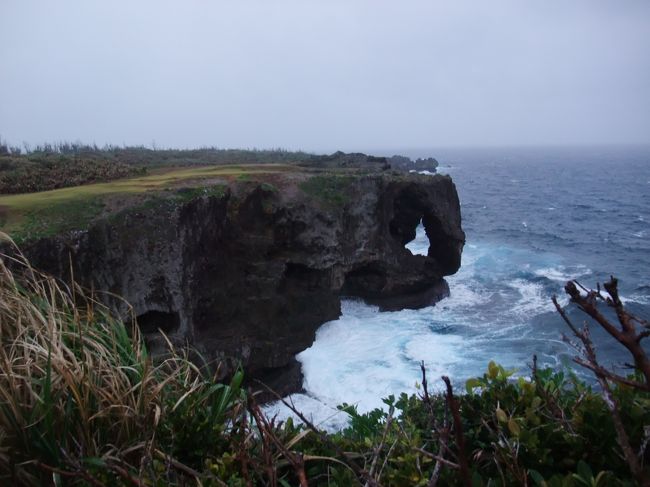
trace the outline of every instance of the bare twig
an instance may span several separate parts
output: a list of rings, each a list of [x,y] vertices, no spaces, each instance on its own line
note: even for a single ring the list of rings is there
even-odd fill
[[[460,469],[460,466],[458,464],[446,459],[440,455],[436,455],[421,448],[415,448],[415,450],[424,455],[454,469]]]
[[[620,325],[620,329],[613,325],[599,310],[596,303],[599,293],[595,291],[588,291],[584,297],[577,288],[574,280],[566,283],[565,290],[577,306],[594,320],[606,331],[627,349],[632,355],[636,369],[643,374],[645,382],[643,390],[650,391],[650,360],[640,343],[644,336],[645,332],[637,332],[635,324],[639,320],[625,310],[619,296],[617,287],[618,281],[613,277],[603,286],[609,295],[605,300],[608,306],[615,310]],[[563,312],[559,312],[575,334],[576,330]],[[555,303],[558,310],[559,306]]]
[[[359,479],[365,479],[368,484],[372,487],[379,487],[379,483],[369,475],[367,471],[363,469],[345,452],[325,434],[320,430],[309,420],[291,403],[281,396],[275,391],[262,382],[258,381],[256,382],[267,390],[273,396],[287,407],[311,430],[319,437],[322,442],[332,448],[341,459],[346,463]]]
[[[617,280],[613,278],[603,286],[609,295],[606,299],[600,292],[600,288],[596,291],[586,290],[587,294],[583,296],[578,290],[574,281],[569,281],[564,288],[579,308],[587,314],[620,343],[628,349],[634,358],[635,366],[644,376],[645,380],[644,384],[629,380],[617,375],[600,365],[587,323],[580,329],[574,325],[554,296],[553,302],[559,314],[582,344],[581,350],[583,357],[575,357],[574,361],[592,371],[600,384],[604,401],[610,412],[616,433],[618,442],[630,471],[639,484],[643,486],[650,486],[650,481],[644,473],[643,468],[633,450],[620,414],[620,408],[612,392],[610,381],[626,384],[644,391],[650,390],[650,362],[644,350],[639,344],[640,340],[631,316],[624,309],[617,290]],[[621,329],[616,328],[611,322],[604,317],[597,308],[596,299],[604,300],[611,307],[615,309]]]
[[[442,379],[445,383],[446,387],[446,397],[449,408],[451,412],[454,425],[454,430],[458,452],[458,461],[461,477],[464,485],[467,487],[471,487],[471,480],[469,472],[469,466],[465,450],[465,441],[463,432],[459,405],[457,399],[454,397],[451,382],[447,376],[443,376]]]
[[[394,449],[398,442],[398,439],[396,439],[391,446],[388,451],[385,457],[382,465],[377,475],[377,479],[381,479],[381,477],[382,473],[386,466],[388,461],[389,460]]]
[[[430,397],[428,391],[428,386],[426,376],[426,370],[425,366],[424,361],[421,361],[420,365],[422,376],[422,384],[424,396],[423,394],[423,400],[428,407],[431,408]]]
[[[438,455],[436,455],[436,462],[427,486],[430,487],[436,487],[442,470],[442,465],[450,463],[444,457],[445,452],[449,450],[448,441],[449,441],[450,429],[448,423],[447,417],[445,417],[443,427],[438,429]]]
[[[198,480],[201,478],[201,474],[195,470],[182,463],[178,461],[172,457],[157,449],[155,451],[156,456],[157,456],[176,469]]]
[[[308,484],[305,471],[304,460],[302,453],[298,452],[290,451],[277,436],[274,432],[273,429],[252,396],[249,405],[249,409],[256,421],[261,435],[266,436],[276,447],[289,462],[293,467],[301,487],[308,487]]]
[[[426,369],[423,360],[420,365],[422,376],[422,380],[423,394],[422,398],[423,402],[428,409],[430,426],[434,435],[438,437],[438,455],[426,452],[426,455],[436,460],[433,470],[426,487],[436,487],[442,470],[442,465],[455,466],[454,468],[458,468],[457,464],[444,458],[445,453],[452,453],[448,445],[450,433],[450,429],[448,420],[449,406],[448,402],[445,403],[445,413],[442,426],[437,422],[430,395],[428,389],[428,383],[426,377]],[[416,451],[425,452],[423,449],[416,448]]]
[[[368,474],[369,476],[379,482],[379,475],[375,476],[375,472],[377,467],[378,461],[385,444],[386,437],[390,428],[392,424],[394,411],[394,406],[390,406],[389,412],[381,439],[373,454],[373,458],[371,464]],[[366,482],[365,487],[369,487],[370,483]]]

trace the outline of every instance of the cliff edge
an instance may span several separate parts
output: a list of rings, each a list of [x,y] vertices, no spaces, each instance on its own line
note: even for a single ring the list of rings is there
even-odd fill
[[[167,189],[164,194],[119,207],[91,222],[86,229],[41,238],[24,245],[24,251],[35,267],[67,279],[71,270],[78,283],[103,292],[100,297],[126,318],[130,310],[120,296],[130,303],[152,350],[162,346],[159,328],[174,341],[193,345],[206,359],[220,361],[225,375],[241,362],[250,377],[267,381],[284,393],[300,388],[300,374],[294,356],[312,344],[318,326],[339,316],[341,296],[358,296],[388,309],[425,306],[437,301],[448,292],[443,276],[453,274],[459,267],[464,240],[458,195],[450,177],[400,174],[387,171],[364,173],[292,171],[253,174],[232,179],[204,178],[199,183]],[[413,255],[404,245],[413,239],[421,220],[430,242],[428,256]]]

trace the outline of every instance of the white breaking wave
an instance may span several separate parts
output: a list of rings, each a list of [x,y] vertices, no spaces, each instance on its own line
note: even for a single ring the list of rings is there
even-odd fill
[[[592,274],[591,270],[585,266],[579,265],[569,269],[564,266],[559,265],[557,266],[541,268],[534,271],[535,275],[549,279],[563,284],[570,280],[580,278]]]
[[[638,304],[646,305],[650,304],[650,296],[636,293],[629,296],[630,297],[624,296],[619,296],[622,303],[625,304],[635,303]]]
[[[317,332],[314,345],[296,356],[302,367],[305,393],[290,396],[296,407],[314,422],[329,430],[342,429],[348,422],[348,415],[337,410],[336,406],[345,403],[356,405],[359,411],[364,412],[385,406],[381,400],[391,394],[414,393],[421,379],[420,364],[424,360],[432,390],[442,386],[441,375],[461,380],[482,374],[489,360],[494,360],[507,367],[518,367],[525,374],[525,365],[538,350],[542,353],[550,347],[559,353],[564,345],[552,331],[532,330],[529,324],[530,317],[554,310],[549,293],[543,283],[517,276],[522,272],[559,282],[592,272],[585,267],[563,267],[551,256],[532,256],[526,250],[488,244],[467,244],[464,249],[461,268],[457,274],[448,278],[451,295],[433,306],[417,310],[404,310],[397,312],[379,312],[378,307],[366,304],[359,300],[343,300],[341,317],[322,326]],[[429,242],[421,224],[415,239],[406,246],[413,254],[426,254]],[[276,403],[267,406],[266,411],[282,419],[292,415],[284,405]],[[550,353],[547,363],[558,359]]]
[[[398,390],[411,391],[419,377],[419,361],[424,360],[437,368],[460,360],[462,337],[436,334],[430,330],[431,308],[398,312],[377,313],[376,309],[359,302],[347,302],[343,315],[340,319],[326,324],[319,329],[314,345],[297,356],[302,365],[305,378],[304,387],[313,396],[332,406],[344,401],[357,404],[360,410],[366,411],[382,405],[381,398]],[[418,352],[422,352],[421,356],[414,356]]]
[[[440,314],[445,311],[450,310],[457,313],[468,308],[473,308],[486,303],[490,301],[490,295],[486,292],[482,292],[474,288],[467,284],[458,282],[450,282],[451,291],[450,296],[437,303],[431,312],[435,314]]]
[[[317,399],[313,398],[306,394],[293,394],[284,399],[288,402],[311,422],[317,426],[328,431],[335,431],[340,430],[346,427],[349,421],[348,414],[328,405]],[[275,417],[280,420],[286,421],[287,418],[291,418],[296,422],[302,422],[293,414],[291,410],[279,401],[266,405],[263,409],[266,414],[271,417]]]
[[[345,300],[343,304],[343,314],[340,319],[326,323],[318,330],[314,345],[297,355],[304,375],[303,387],[308,394],[297,394],[290,397],[303,414],[328,429],[338,429],[348,421],[346,415],[337,412],[336,406],[344,402],[356,405],[359,411],[364,412],[384,406],[382,398],[403,392],[412,393],[416,391],[416,384],[421,380],[419,364],[423,360],[431,377],[438,377],[444,374],[453,376],[457,366],[463,364],[468,340],[458,335],[436,333],[430,326],[432,308],[379,313],[376,307],[367,305],[359,301]],[[289,410],[279,402],[266,407],[267,412],[282,419],[291,415]]]
[[[540,284],[520,279],[516,279],[507,285],[516,290],[520,297],[515,303],[510,310],[513,314],[526,317],[531,315],[554,310],[553,305],[549,298],[544,294],[544,287]]]

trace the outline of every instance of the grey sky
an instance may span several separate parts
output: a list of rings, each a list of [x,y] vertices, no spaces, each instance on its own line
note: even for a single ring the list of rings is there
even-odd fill
[[[650,143],[650,0],[420,0],[240,0],[234,1],[162,0],[0,0],[0,135],[12,143],[70,140],[167,146],[281,147],[316,151],[527,144]]]

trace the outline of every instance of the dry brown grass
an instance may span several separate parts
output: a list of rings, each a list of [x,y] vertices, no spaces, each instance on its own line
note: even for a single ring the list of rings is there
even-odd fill
[[[193,400],[192,408],[211,398],[204,393],[212,385],[185,355],[176,353],[170,345],[169,356],[155,365],[148,355],[133,319],[127,327],[105,307],[75,284],[69,288],[53,278],[37,272],[16,249],[15,256],[0,255],[0,484],[39,485],[46,481],[56,483],[62,479],[94,484],[152,475],[142,471],[152,467],[156,458],[163,458],[168,469],[177,469],[177,475],[188,475],[189,469],[160,449],[157,436],[160,424],[177,410],[184,401]],[[7,240],[7,236],[0,233],[0,239]]]

